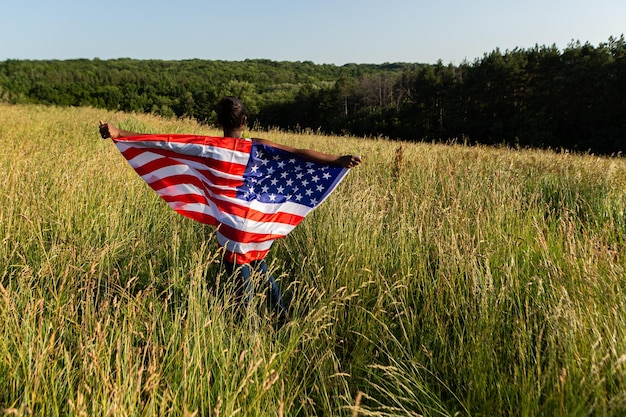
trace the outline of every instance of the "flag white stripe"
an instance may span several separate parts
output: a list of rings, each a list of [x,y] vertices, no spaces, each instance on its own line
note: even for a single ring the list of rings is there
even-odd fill
[[[181,184],[176,184],[163,188],[158,191],[158,194],[163,197],[170,197],[175,198],[180,196],[189,195],[197,195],[206,198],[206,196],[203,189],[200,188],[193,184],[187,183],[179,183]]]
[[[294,229],[294,225],[279,222],[261,221],[257,221],[244,218],[234,215],[219,211],[218,207],[213,203],[208,204],[198,203],[181,203],[177,202],[172,204],[170,202],[170,207],[180,210],[191,212],[199,213],[215,217],[221,223],[238,230],[255,234],[286,235]]]
[[[218,243],[229,251],[235,253],[241,254],[245,254],[251,251],[262,251],[269,250],[274,241],[274,240],[256,243],[241,243],[230,240],[221,234],[218,229],[216,234],[217,236]]]
[[[248,163],[249,155],[247,152],[242,152],[226,148],[222,148],[214,145],[207,145],[159,141],[134,141],[127,144],[119,142],[116,144],[121,151],[135,147],[142,147],[152,149],[162,149],[172,151],[180,154],[205,158],[244,165]]]
[[[274,214],[281,213],[290,214],[302,217],[305,217],[312,209],[311,207],[291,202],[286,202],[278,204],[271,204],[260,202],[257,200],[250,200],[250,201],[219,195],[214,197],[233,204],[235,204],[252,209],[265,214]]]

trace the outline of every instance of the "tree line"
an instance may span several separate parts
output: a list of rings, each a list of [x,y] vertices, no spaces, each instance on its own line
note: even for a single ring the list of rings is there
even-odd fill
[[[310,62],[279,62],[267,60],[224,61],[196,60],[169,61],[121,59],[111,60],[8,60],[0,62],[0,100],[11,103],[40,103],[65,106],[88,106],[133,112],[148,112],[170,117],[191,117],[202,123],[216,123],[215,104],[223,95],[236,95],[246,103],[252,121],[262,128],[311,129],[327,133],[380,136],[409,141],[437,141],[458,140],[463,142],[528,147],[550,147],[607,154],[623,152],[626,134],[626,42],[623,35],[596,46],[574,42],[561,51],[555,45],[503,51],[497,49],[471,62],[464,62],[459,65],[398,63],[372,64],[321,65]]]

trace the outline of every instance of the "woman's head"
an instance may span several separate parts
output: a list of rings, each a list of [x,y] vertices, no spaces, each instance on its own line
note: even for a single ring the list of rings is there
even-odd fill
[[[246,124],[247,120],[246,110],[244,104],[237,98],[233,96],[226,96],[220,100],[220,101],[217,105],[217,116],[219,125],[226,129],[236,129],[240,128]]]

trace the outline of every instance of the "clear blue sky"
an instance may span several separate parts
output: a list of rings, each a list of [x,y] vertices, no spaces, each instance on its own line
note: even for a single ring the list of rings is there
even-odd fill
[[[626,33],[626,0],[477,0],[305,0],[111,0],[105,3],[86,0],[0,0],[0,59],[59,59],[82,58],[188,59],[241,60],[249,58],[338,64],[400,62],[435,63],[440,59],[445,63],[459,64],[465,59],[470,62],[497,48],[503,50],[553,44],[562,49],[573,39],[596,45]]]

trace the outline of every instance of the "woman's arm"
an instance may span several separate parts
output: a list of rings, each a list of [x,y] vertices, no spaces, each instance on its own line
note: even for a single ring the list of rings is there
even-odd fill
[[[358,166],[361,161],[361,156],[344,155],[344,156],[328,154],[309,149],[301,149],[275,143],[265,139],[253,138],[253,141],[264,144],[292,153],[310,161],[323,164],[337,165],[346,168],[352,168]]]
[[[361,156],[344,155],[344,156],[328,154],[308,149],[300,149],[272,142],[266,139],[252,138],[253,141],[268,145],[292,153],[310,161],[325,164],[341,166],[345,168],[352,168],[358,166],[361,162]],[[102,139],[108,138],[115,139],[122,137],[143,135],[140,133],[121,130],[111,123],[105,123],[101,120],[99,128]]]
[[[126,131],[119,129],[111,123],[104,123],[101,119],[99,128],[101,136],[104,139],[110,138],[115,139],[122,137],[137,136],[142,134],[140,133]]]

